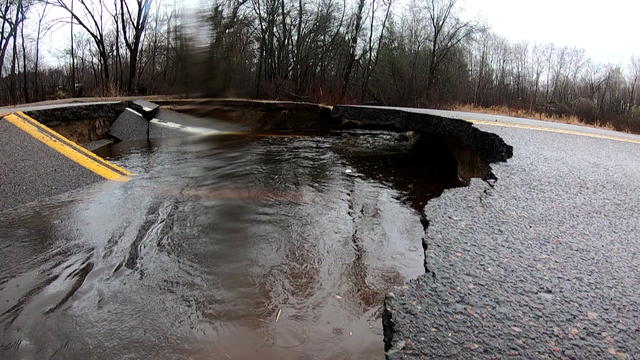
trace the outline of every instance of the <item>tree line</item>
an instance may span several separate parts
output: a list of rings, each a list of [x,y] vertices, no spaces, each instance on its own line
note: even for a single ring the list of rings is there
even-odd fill
[[[504,106],[560,116],[575,116],[587,123],[596,123],[640,132],[640,59],[631,59],[628,68],[592,62],[584,50],[547,44],[508,41],[478,21],[464,19],[458,0],[414,0],[407,3],[394,0],[214,0],[198,11],[184,11],[179,4],[150,0],[0,0],[0,103],[8,104],[74,96],[101,96],[167,94],[220,97],[224,96],[425,107],[445,107],[455,104],[472,104],[479,107]],[[55,62],[44,61],[43,44],[53,30],[56,34],[67,32],[69,41],[60,39]]]

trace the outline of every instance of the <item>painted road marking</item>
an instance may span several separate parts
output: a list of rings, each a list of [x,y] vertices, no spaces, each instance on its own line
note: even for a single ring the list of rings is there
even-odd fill
[[[228,136],[240,136],[269,137],[303,137],[306,135],[280,134],[257,134],[245,131],[225,131],[212,128],[197,126],[179,124],[179,123],[154,118],[148,122],[157,126],[170,129],[184,132],[189,134],[207,136],[211,135]],[[130,108],[124,109],[140,117],[144,117],[140,113]]]
[[[101,158],[69,140],[51,129],[41,124],[24,114],[17,113],[4,116],[3,119],[7,121],[64,156],[102,177],[111,180],[125,182],[130,180],[131,173]]]
[[[144,116],[138,112],[132,109],[127,107],[125,110],[130,112],[142,118]]]
[[[500,127],[515,128],[532,130],[572,135],[588,137],[608,140],[631,143],[640,144],[640,140],[631,139],[625,138],[585,132],[579,131],[545,127],[521,124],[509,123],[503,123],[494,121],[474,120],[465,120],[477,125],[499,126]]]
[[[80,152],[90,157],[94,160],[98,162],[102,165],[110,168],[115,171],[123,174],[129,176],[133,175],[132,173],[125,169],[104,159],[100,157],[94,153],[79,145],[50,128],[46,126],[22,112],[16,112],[16,115],[23,119],[29,121],[33,125],[38,127],[52,136],[56,138],[60,141]]]
[[[176,130],[195,135],[241,135],[248,134],[245,132],[237,132],[223,131],[215,129],[195,126],[184,125],[154,118],[149,122],[158,126],[171,129]]]

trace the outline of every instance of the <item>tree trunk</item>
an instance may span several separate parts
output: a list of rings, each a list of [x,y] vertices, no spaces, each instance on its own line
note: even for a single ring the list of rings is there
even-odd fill
[[[29,97],[28,84],[27,68],[26,53],[25,41],[24,32],[24,20],[21,24],[21,43],[22,51],[23,73],[23,97],[25,103],[29,103],[30,95]]]
[[[70,23],[70,28],[71,50],[71,91],[74,97],[76,94],[75,85],[76,83],[75,61],[74,44],[74,29],[73,31],[74,19],[72,14],[71,16]],[[71,0],[71,11],[73,15],[74,9],[74,0]]]
[[[134,89],[136,74],[138,55],[139,48],[137,48],[138,44],[137,41],[134,48],[130,53],[129,63],[129,67],[127,87],[129,95],[134,95]]]
[[[16,76],[15,65],[16,67],[17,49],[17,30],[19,15],[20,11],[21,1],[19,0],[18,4],[18,8],[16,11],[16,15],[14,23],[13,39],[12,52],[12,59],[10,71],[11,76],[10,81],[10,91],[13,104],[17,104]]]
[[[350,50],[348,59],[343,78],[343,85],[341,93],[341,97],[344,98],[346,95],[354,63],[355,63],[358,40],[360,33],[363,14],[363,8],[366,0],[359,0],[358,9],[355,15],[355,25],[353,29],[352,36],[350,42]]]

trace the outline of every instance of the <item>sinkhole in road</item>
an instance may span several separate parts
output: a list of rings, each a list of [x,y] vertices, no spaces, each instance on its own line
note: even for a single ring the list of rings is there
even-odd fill
[[[445,189],[464,185],[471,177],[490,178],[490,167],[469,149],[436,137],[418,134],[357,130],[283,136],[218,136],[117,143],[101,150],[99,154],[138,174],[128,183],[102,183],[0,214],[0,340],[0,355],[11,357],[32,353],[38,357],[86,358],[88,353],[97,358],[284,359],[370,359],[383,357],[382,305],[386,292],[425,272],[422,240],[426,224],[421,213],[427,201],[440,195]]]

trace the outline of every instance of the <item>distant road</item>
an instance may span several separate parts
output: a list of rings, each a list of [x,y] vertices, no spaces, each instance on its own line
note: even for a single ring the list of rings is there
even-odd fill
[[[578,135],[602,138],[604,139],[619,140],[625,139],[634,142],[640,143],[640,136],[616,131],[592,127],[545,121],[530,119],[480,113],[427,109],[415,108],[393,107],[376,107],[368,106],[366,107],[401,110],[418,113],[425,113],[445,117],[465,120],[472,122],[477,125],[488,125],[518,128],[561,133],[573,135]]]

